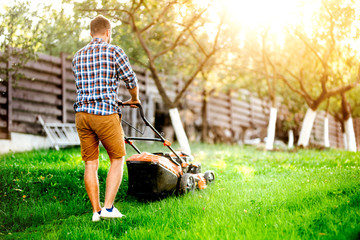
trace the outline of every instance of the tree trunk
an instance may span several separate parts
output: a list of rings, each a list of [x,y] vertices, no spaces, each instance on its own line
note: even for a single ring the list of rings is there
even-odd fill
[[[352,117],[348,118],[350,119],[345,120],[345,132],[347,143],[347,149],[345,149],[352,152],[356,152],[357,151],[356,140],[354,130]]]
[[[298,145],[299,146],[307,147],[309,145],[309,141],[311,133],[313,126],[314,121],[316,116],[316,111],[315,111],[310,108],[308,108],[308,109],[305,116],[300,133],[300,134],[297,146]]]
[[[289,137],[288,142],[288,147],[289,149],[293,148],[294,142],[294,135],[293,130],[289,130],[288,133],[288,139]]]
[[[324,119],[324,147],[328,148],[330,147],[329,136],[329,125],[328,116],[326,115]]]
[[[159,94],[161,97],[166,106],[170,109],[175,107],[174,104],[170,99],[165,90],[162,84],[154,62],[153,61],[149,59],[149,68],[153,79],[159,93]]]
[[[191,151],[187,136],[184,130],[180,116],[177,108],[171,108],[173,109],[169,109],[169,112],[172,124],[173,125],[176,136],[179,143],[182,151],[186,152],[187,154],[191,154]]]
[[[275,131],[277,115],[277,109],[273,107],[271,107],[270,112],[269,125],[268,123],[267,133],[266,150],[272,150],[273,148],[274,141],[275,137]]]
[[[341,92],[342,102],[342,108],[343,122],[344,140],[346,139],[346,147],[345,149],[349,151],[356,152],[356,142],[354,130],[353,123],[351,115],[351,108],[346,98],[345,92]]]

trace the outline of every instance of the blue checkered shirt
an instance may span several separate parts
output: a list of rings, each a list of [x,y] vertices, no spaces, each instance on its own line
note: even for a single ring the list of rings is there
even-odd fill
[[[85,112],[98,115],[108,115],[116,113],[121,113],[121,109],[118,106],[118,96],[117,92],[120,80],[123,80],[127,89],[131,89],[137,86],[137,78],[129,63],[128,58],[121,48],[107,43],[100,38],[94,38],[88,45],[78,51],[74,56],[72,63],[72,69],[76,81],[77,95],[76,101],[74,105],[75,112]]]

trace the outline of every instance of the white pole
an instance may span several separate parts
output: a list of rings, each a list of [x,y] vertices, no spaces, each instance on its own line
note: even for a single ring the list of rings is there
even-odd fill
[[[330,147],[329,136],[329,125],[328,116],[326,115],[324,119],[324,145],[327,149],[328,148]]]
[[[294,142],[294,135],[293,130],[289,130],[288,133],[288,139],[289,137],[288,143],[288,147],[289,149],[293,148]]]
[[[311,133],[313,126],[314,121],[317,113],[310,108],[309,107],[304,118],[303,122],[299,138],[298,142],[298,146],[302,145],[302,146],[306,147],[308,146]]]
[[[177,108],[173,108],[169,110],[171,121],[174,128],[175,133],[178,141],[180,145],[182,151],[186,152],[187,154],[191,154],[191,151],[189,143],[181,121],[179,113]]]
[[[269,124],[267,130],[267,135],[266,150],[272,150],[273,148],[274,141],[275,137],[275,131],[277,115],[277,109],[272,107],[271,106],[270,113]]]
[[[349,118],[349,119],[345,121],[345,131],[347,142],[347,150],[354,152],[356,152],[357,149],[356,144],[356,140],[354,130],[352,117]]]

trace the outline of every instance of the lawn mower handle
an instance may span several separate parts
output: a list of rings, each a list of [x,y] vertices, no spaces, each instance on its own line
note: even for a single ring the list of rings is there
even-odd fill
[[[132,104],[126,104],[122,102],[119,101],[119,106],[124,106],[122,107],[129,106],[137,106],[138,109],[139,107],[141,117],[144,118],[144,114],[142,106],[140,103]]]
[[[171,152],[175,155],[180,162],[181,163],[178,163],[174,161],[178,166],[181,166],[179,165],[185,161],[175,152],[175,150],[168,144],[165,145],[168,141],[155,129],[145,117],[143,109],[141,104],[124,104],[121,102],[119,102],[119,105],[122,106],[137,106],[138,110],[139,108],[140,115],[146,126],[150,127],[153,132],[160,138],[159,141],[163,142],[165,146],[167,146]],[[141,140],[141,138],[126,138],[129,140],[133,139],[134,140]],[[131,146],[134,147],[139,153],[139,151],[135,146]],[[145,138],[143,138],[143,140],[148,140]],[[150,139],[155,141],[157,140],[155,139]]]

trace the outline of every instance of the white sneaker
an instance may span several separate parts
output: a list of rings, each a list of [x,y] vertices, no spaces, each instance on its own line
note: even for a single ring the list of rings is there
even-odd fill
[[[94,222],[100,221],[101,220],[100,215],[98,212],[94,212],[96,213],[93,213],[92,220]]]
[[[110,213],[105,207],[103,208],[102,208],[100,216],[102,218],[121,218],[125,216],[126,215],[121,214],[117,208],[113,207],[112,211]]]

